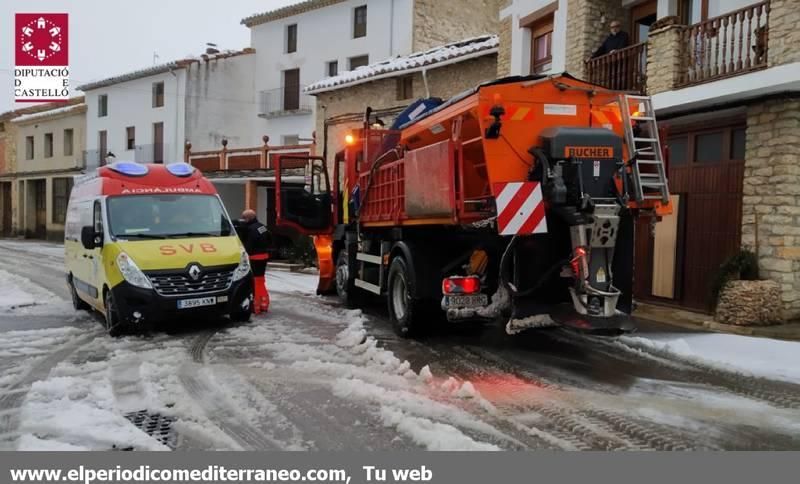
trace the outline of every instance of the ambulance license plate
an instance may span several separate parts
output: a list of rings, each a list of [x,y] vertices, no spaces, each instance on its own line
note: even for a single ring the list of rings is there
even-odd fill
[[[445,306],[449,308],[469,308],[486,306],[488,303],[488,296],[485,294],[474,294],[471,295],[446,296]]]
[[[177,301],[177,305],[178,309],[187,309],[214,305],[218,302],[216,297],[204,297],[202,298],[197,298],[181,300]]]

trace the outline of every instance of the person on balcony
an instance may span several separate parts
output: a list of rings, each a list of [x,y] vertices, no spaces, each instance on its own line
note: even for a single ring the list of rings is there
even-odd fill
[[[599,47],[593,54],[591,58],[595,58],[612,53],[629,46],[630,44],[630,39],[629,34],[621,30],[621,22],[617,20],[612,20],[610,24],[610,33]]]
[[[630,89],[629,82],[626,82],[627,78],[627,73],[623,71],[620,59],[611,57],[589,66],[591,81],[612,89]],[[613,19],[610,23],[610,33],[603,42],[598,49],[594,51],[591,58],[586,60],[587,64],[593,59],[616,52],[629,46],[630,44],[630,39],[628,34],[621,30],[621,22]]]

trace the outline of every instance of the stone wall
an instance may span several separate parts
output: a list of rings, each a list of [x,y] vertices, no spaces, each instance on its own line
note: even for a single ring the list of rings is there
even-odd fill
[[[328,134],[328,159],[332,161],[334,154],[344,148],[344,138],[348,130],[360,127],[360,120],[367,106],[372,107],[374,111],[391,110],[398,112],[410,104],[413,100],[397,100],[396,78],[382,79],[350,87],[317,94],[316,129],[321,146],[324,129],[324,120],[346,115],[352,115],[354,120],[329,125]],[[497,55],[488,55],[428,71],[427,76],[431,96],[447,99],[485,81],[494,79],[497,72]],[[413,99],[426,96],[422,73],[413,73]],[[381,118],[388,127],[395,119],[391,115]],[[319,153],[324,147],[320,146]]]
[[[568,0],[567,10],[569,17],[568,21],[566,55],[566,71],[579,78],[585,78],[585,60],[598,48],[609,33],[609,25],[612,20],[620,20],[623,26],[628,25],[626,10],[622,6],[621,0]],[[601,23],[604,16],[605,22]]]
[[[513,18],[514,16],[510,15],[500,22],[499,43],[499,47],[497,63],[497,77],[500,78],[510,75],[511,71],[512,40]]]
[[[498,34],[500,29],[499,12],[501,5],[507,2],[503,0],[414,0],[412,52],[416,52],[428,49],[452,42],[485,34]]]
[[[647,95],[654,95],[658,93],[672,90],[679,81],[682,74],[681,50],[680,41],[682,26],[671,24],[650,32],[648,40],[647,75]]]
[[[769,67],[800,61],[800,50],[798,46],[800,42],[800,31],[797,26],[800,22],[800,9],[796,0],[771,0],[769,19],[769,37],[768,41],[769,55]]]
[[[787,318],[800,318],[800,97],[767,100],[748,108],[747,145],[743,192],[742,245],[757,250],[761,276],[781,284],[782,299]]]

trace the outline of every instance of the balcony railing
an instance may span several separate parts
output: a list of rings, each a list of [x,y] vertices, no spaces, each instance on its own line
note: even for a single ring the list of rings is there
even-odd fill
[[[265,135],[262,146],[243,148],[228,148],[228,141],[224,139],[220,150],[192,151],[192,143],[187,143],[184,148],[184,160],[203,172],[222,171],[259,170],[273,170],[275,157],[284,154],[307,154],[314,151],[314,145],[290,145],[272,146],[268,144],[269,138]]]
[[[311,114],[315,101],[312,96],[303,93],[303,86],[296,87],[289,87],[260,91],[259,94],[259,117],[269,118],[299,114]]]
[[[587,61],[586,70],[589,82],[611,89],[644,93],[646,88],[647,44],[642,42]]]
[[[732,76],[767,67],[768,55],[768,34],[770,5],[770,1],[765,1],[686,27],[682,33],[682,75],[680,81],[681,86],[699,83]]]

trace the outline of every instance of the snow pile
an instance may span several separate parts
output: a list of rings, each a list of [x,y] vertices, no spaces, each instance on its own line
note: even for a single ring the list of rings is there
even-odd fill
[[[306,384],[311,388],[327,387],[334,397],[348,401],[373,413],[379,421],[406,436],[413,442],[430,449],[465,450],[493,450],[498,448],[493,442],[509,442],[513,440],[462,407],[478,407],[480,412],[486,411],[479,393],[470,382],[453,380],[453,388],[443,389],[441,379],[436,379],[428,365],[415,372],[408,361],[402,360],[383,346],[367,329],[368,320],[359,310],[350,311],[329,307],[320,298],[276,295],[276,311],[248,325],[228,329],[214,338],[211,353],[221,357],[222,352],[238,352],[243,355],[266,352],[270,364],[263,370],[264,376],[272,375],[280,381],[290,378],[294,386]],[[241,364],[251,372],[259,372],[248,360]],[[485,443],[480,436],[487,437],[491,443]],[[264,414],[271,415],[270,410],[262,410]]]
[[[800,357],[800,342],[785,341],[727,334],[705,333],[701,334],[683,334],[679,336],[671,334],[656,334],[645,336],[621,336],[616,344],[626,349],[642,352],[663,353],[678,357],[690,363],[708,366],[721,370],[759,377],[800,383]]]
[[[64,256],[64,245],[52,243],[27,241],[7,240],[2,240],[0,243],[0,247],[6,248],[14,250],[43,255],[53,259],[63,260]]]
[[[22,307],[37,305],[51,305],[59,303],[64,301],[51,292],[35,284],[30,280],[26,278],[12,274],[4,270],[0,269],[0,312],[7,311]]]
[[[108,362],[89,362],[79,365],[64,364],[55,368],[48,379],[34,383],[27,397],[21,413],[20,431],[23,435],[18,444],[18,450],[30,450],[41,449],[41,440],[48,440],[51,446],[72,446],[98,450],[109,450],[115,446],[124,448],[130,446],[144,450],[168,450],[163,445],[134,426],[122,415],[115,410],[115,402],[108,373],[109,369]]]

